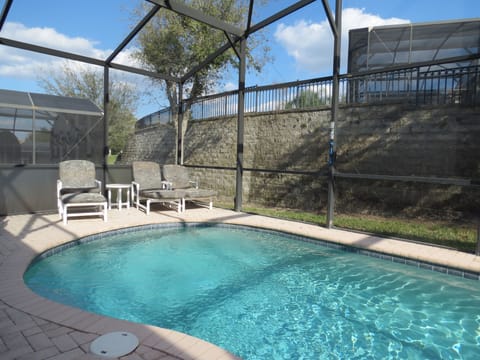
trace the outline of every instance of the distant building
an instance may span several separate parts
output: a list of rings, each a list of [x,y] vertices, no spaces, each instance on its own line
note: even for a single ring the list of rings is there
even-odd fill
[[[103,143],[104,136],[103,113],[94,103],[87,99],[5,90],[0,89],[0,164],[55,164],[66,159],[81,159],[90,160],[98,164],[103,163]]]
[[[475,104],[479,102],[480,92],[478,76],[480,62],[478,58],[480,53],[480,19],[463,20],[428,23],[393,25],[356,29],[349,31],[348,73],[353,75],[349,84],[349,102],[363,103],[397,101],[421,103],[440,104],[450,103]],[[373,71],[377,73],[370,75],[363,75],[356,78],[356,74]]]
[[[386,69],[396,66],[403,66],[466,57],[480,53],[480,19],[470,19],[454,21],[383,26],[350,30],[349,35],[348,72],[353,73],[372,70]],[[478,64],[478,60],[460,61],[457,65],[463,65]]]

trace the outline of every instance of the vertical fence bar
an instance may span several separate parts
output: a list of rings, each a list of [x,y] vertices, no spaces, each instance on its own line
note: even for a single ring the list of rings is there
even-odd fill
[[[449,93],[448,84],[448,74],[445,70],[445,74],[442,78],[442,79],[444,85],[443,94],[442,99],[443,97],[442,103],[448,103],[448,91]]]
[[[418,105],[419,105],[419,99],[420,75],[420,70],[417,66],[414,71],[416,72],[416,80],[415,97],[415,104]]]
[[[472,102],[471,105],[477,105],[477,86],[473,86]],[[479,77],[478,71],[478,67],[475,67],[474,75],[474,79],[473,84],[477,84]]]

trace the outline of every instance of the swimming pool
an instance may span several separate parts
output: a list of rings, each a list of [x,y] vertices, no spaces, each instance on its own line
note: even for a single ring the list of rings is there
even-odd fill
[[[178,330],[214,343],[245,359],[369,359],[389,358],[410,359],[477,359],[480,352],[480,282],[416,268],[319,245],[299,237],[268,231],[259,231],[247,228],[211,224],[187,226],[140,228],[89,238],[90,242],[50,252],[30,266],[24,277],[26,284],[39,294],[56,301],[114,317]]]

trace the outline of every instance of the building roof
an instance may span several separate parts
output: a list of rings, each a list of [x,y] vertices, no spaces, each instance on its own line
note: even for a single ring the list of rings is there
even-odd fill
[[[103,116],[103,111],[90,100],[85,98],[78,98],[52,95],[8,90],[0,89],[0,107],[23,109],[41,111],[39,110],[74,114]]]

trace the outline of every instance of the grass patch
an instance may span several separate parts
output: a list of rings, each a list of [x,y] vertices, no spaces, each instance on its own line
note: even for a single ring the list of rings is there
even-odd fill
[[[113,154],[111,155],[107,155],[107,164],[112,165],[116,163],[116,160],[118,156],[118,154],[114,155]]]
[[[393,237],[401,238],[454,248],[469,253],[474,253],[476,246],[476,227],[474,223],[464,224],[436,221],[430,221],[413,219],[385,218],[368,215],[342,215],[335,215],[334,222],[336,227]],[[326,226],[326,215],[286,209],[267,208],[247,205],[243,207],[243,211],[251,213],[285,219],[310,223],[322,226]]]
[[[451,247],[465,252],[474,253],[476,245],[476,230],[474,224],[454,224],[445,222],[382,218],[367,216],[351,216],[341,215],[336,218],[335,222],[336,226],[351,229],[374,233],[383,235],[404,238],[444,246]]]

